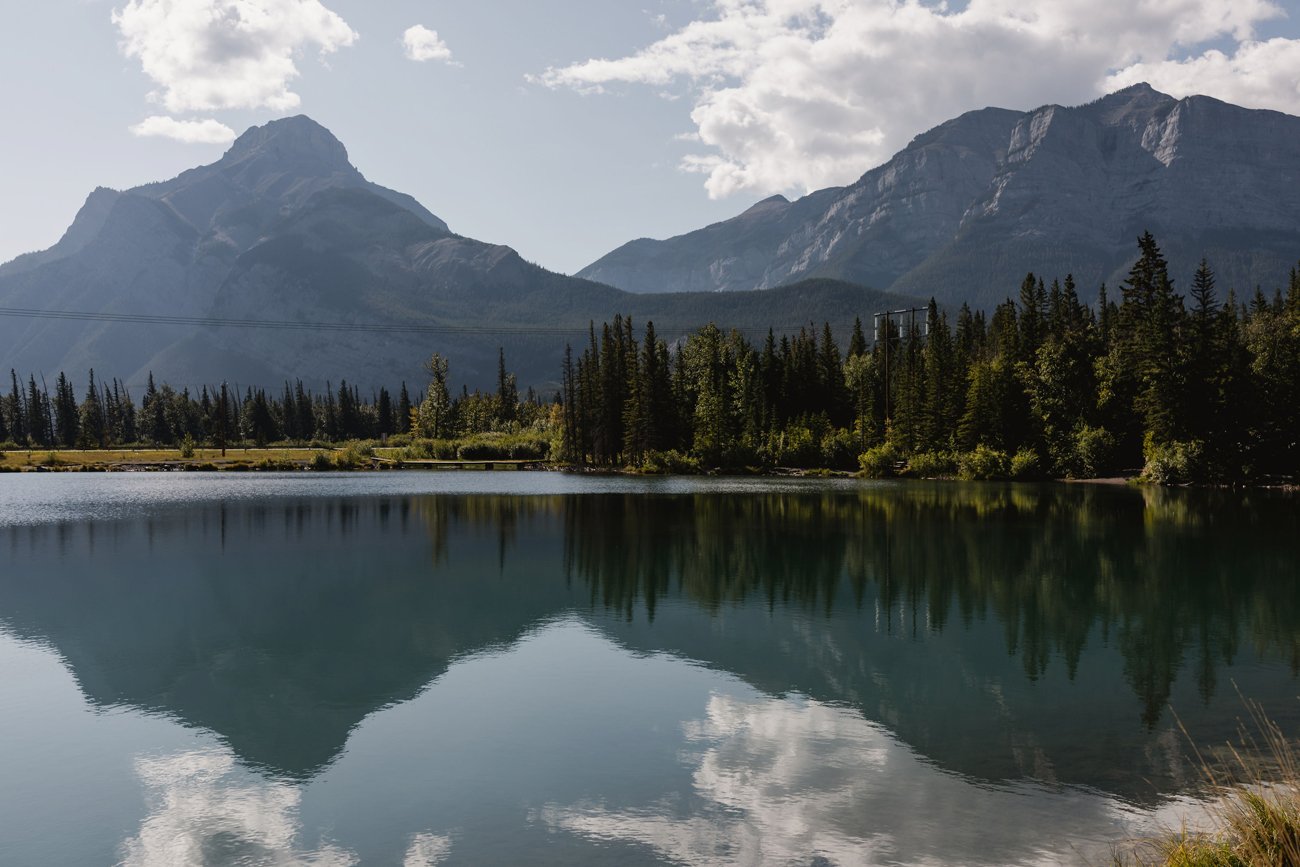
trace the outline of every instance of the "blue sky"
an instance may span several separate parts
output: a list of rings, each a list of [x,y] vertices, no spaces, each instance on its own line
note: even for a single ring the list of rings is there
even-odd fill
[[[372,180],[413,194],[462,234],[511,245],[532,261],[569,273],[631,238],[669,236],[729,217],[775,191],[792,195],[851,180],[884,160],[917,133],[963,111],[992,104],[1013,108],[1087,101],[1110,89],[1144,79],[1175,96],[1200,91],[1238,103],[1300,113],[1300,0],[1036,0],[977,0],[946,4],[903,0],[442,0],[46,0],[9,4],[0,38],[0,105],[7,123],[0,150],[0,261],[53,244],[94,186],[130,187],[218,159],[232,135],[276,117],[305,112],[327,126],[348,146],[353,162]]]

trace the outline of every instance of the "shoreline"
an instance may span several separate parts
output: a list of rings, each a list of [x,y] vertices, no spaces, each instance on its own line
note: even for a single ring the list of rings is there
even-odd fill
[[[261,472],[507,472],[545,472],[638,477],[671,476],[736,476],[776,478],[841,479],[865,478],[860,473],[831,469],[782,467],[764,468],[732,468],[694,473],[647,473],[625,468],[608,468],[561,464],[535,460],[493,459],[403,461],[377,456],[366,458],[350,465],[329,461],[328,465],[317,464],[319,454],[331,458],[342,453],[344,449],[251,448],[229,449],[223,459],[216,449],[196,450],[195,457],[157,456],[158,450],[137,450],[152,457],[131,461],[132,450],[79,451],[75,450],[0,452],[0,474],[21,473],[175,473],[198,472],[240,473]],[[1143,481],[1136,475],[1079,479],[1055,478],[1024,480],[1014,483],[1080,485],[1106,487],[1161,486]],[[1264,490],[1292,493],[1300,492],[1300,483],[1237,483],[1225,484],[1195,483],[1164,486],[1195,489]],[[894,476],[889,481],[969,483],[958,478]],[[1015,480],[991,480],[1009,484]],[[102,460],[90,456],[106,455]]]

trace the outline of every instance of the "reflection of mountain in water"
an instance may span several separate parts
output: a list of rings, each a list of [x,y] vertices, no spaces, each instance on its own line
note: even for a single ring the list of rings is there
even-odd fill
[[[1184,773],[1166,707],[1171,700],[1196,736],[1220,741],[1230,736],[1240,709],[1222,669],[1278,716],[1297,716],[1294,679],[1278,676],[1278,663],[1296,670],[1299,600],[1290,545],[1300,527],[1291,500],[1127,489],[914,486],[804,494],[659,496],[463,497],[329,501],[182,511],[144,521],[0,530],[13,569],[0,583],[0,610],[8,629],[55,645],[93,702],[155,709],[220,733],[244,760],[293,775],[311,775],[334,757],[363,716],[414,695],[460,656],[512,642],[539,622],[577,608],[630,649],[676,653],[736,673],[771,694],[799,693],[856,708],[944,767],[993,781],[1031,776],[1135,795],[1176,786]]]
[[[526,573],[498,568],[503,533],[515,512],[503,501],[446,500],[434,511],[408,500],[306,501],[285,506],[244,508],[207,507],[142,521],[5,530],[0,541],[14,568],[0,582],[0,620],[21,636],[47,640],[63,655],[90,700],[102,706],[126,704],[170,714],[221,734],[242,759],[291,775],[311,775],[336,756],[354,725],[378,708],[413,697],[458,656],[512,643],[543,613],[565,608],[564,585],[522,580]],[[520,530],[519,544],[544,548],[557,531],[545,518]],[[448,545],[456,550],[454,566],[448,564]]]

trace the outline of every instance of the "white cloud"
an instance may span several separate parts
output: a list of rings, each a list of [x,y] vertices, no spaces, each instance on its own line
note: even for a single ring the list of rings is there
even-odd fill
[[[444,835],[436,835],[428,833],[419,833],[414,836],[403,861],[403,867],[435,867],[445,861],[450,854],[452,847],[452,842],[450,838]]]
[[[130,131],[136,136],[145,137],[153,136],[170,138],[185,143],[210,144],[227,144],[235,140],[235,132],[229,127],[214,119],[192,120],[178,120],[165,116],[152,116],[131,127]]]
[[[407,29],[403,35],[403,44],[406,57],[411,60],[421,62],[436,60],[452,63],[452,52],[436,31],[417,24]]]
[[[265,781],[240,769],[229,752],[199,750],[162,757],[138,758],[134,767],[146,790],[151,809],[136,835],[122,844],[124,867],[164,867],[168,865],[205,863],[216,845],[242,852],[244,863],[288,865],[295,867],[352,867],[360,861],[354,853],[329,844],[307,852],[294,845],[301,829],[298,814],[301,797],[300,789],[285,783]]]
[[[704,718],[685,725],[685,735],[699,752],[682,756],[693,763],[692,788],[701,805],[683,817],[676,798],[665,799],[662,808],[614,810],[602,804],[550,805],[535,812],[536,821],[595,840],[632,842],[652,848],[666,860],[683,865],[794,864],[817,860],[839,865],[866,865],[879,863],[1037,865],[1105,862],[1113,853],[1110,841],[1154,835],[1167,826],[1196,829],[1205,823],[1203,803],[1177,798],[1152,811],[1139,810],[1090,790],[1034,784],[981,785],[956,774],[942,772],[855,711],[808,700],[752,699],[713,695]],[[934,817],[957,817],[937,833]]]
[[[1178,97],[1201,93],[1206,93],[1233,103],[1255,107],[1273,108],[1295,114],[1300,112],[1300,39],[1275,38],[1267,41],[1240,43],[1232,55],[1214,49],[1189,59],[1135,64],[1108,78],[1108,87],[1121,87],[1145,80],[1158,89]]]
[[[129,57],[139,60],[146,75],[160,86],[150,97],[171,112],[269,108],[280,112],[299,106],[301,98],[288,87],[299,74],[296,58],[303,50],[314,46],[324,55],[353,44],[358,36],[342,18],[317,0],[131,0],[111,17],[122,38],[121,49]]]
[[[695,101],[691,118],[708,152],[687,157],[682,168],[706,174],[708,192],[716,198],[741,190],[769,192],[812,189],[850,182],[900,149],[913,135],[967,110],[993,105],[1025,109],[1048,103],[1077,103],[1091,100],[1119,82],[1148,77],[1176,92],[1206,91],[1253,106],[1300,111],[1297,68],[1300,40],[1251,41],[1258,24],[1284,14],[1273,0],[1035,0],[972,0],[961,8],[915,0],[710,0],[713,17],[693,22],[631,55],[609,59],[596,58],[546,71],[532,80],[551,86],[599,93],[619,84],[686,87]],[[1202,48],[1219,39],[1237,44],[1232,58]]]

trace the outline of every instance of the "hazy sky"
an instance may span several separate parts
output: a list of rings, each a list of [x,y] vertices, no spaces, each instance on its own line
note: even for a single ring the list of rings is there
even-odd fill
[[[2,0],[5,24],[0,36],[0,261],[55,242],[94,186],[131,187],[218,159],[235,133],[276,117],[305,112],[331,129],[348,147],[354,164],[372,180],[414,195],[461,234],[514,246],[529,260],[570,273],[628,239],[674,235],[736,214],[760,198],[850,182],[907,143],[914,134],[963,111],[990,105],[1025,109],[1052,102],[1072,105],[1141,79],[1177,96],[1199,91],[1242,104],[1300,113],[1300,0],[972,0],[945,4],[903,0],[111,0]]]

